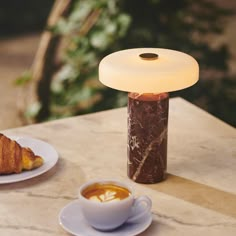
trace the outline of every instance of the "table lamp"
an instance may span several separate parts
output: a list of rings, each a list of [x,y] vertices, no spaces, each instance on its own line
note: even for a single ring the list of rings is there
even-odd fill
[[[129,178],[138,183],[143,183],[148,184],[160,182],[166,178],[167,160],[167,139],[169,96],[168,92],[179,90],[191,86],[197,82],[199,77],[199,67],[197,61],[189,55],[178,51],[159,48],[138,48],[119,51],[111,54],[103,58],[99,65],[99,80],[105,85],[111,88],[128,92],[128,147],[127,145],[128,157],[127,166]]]

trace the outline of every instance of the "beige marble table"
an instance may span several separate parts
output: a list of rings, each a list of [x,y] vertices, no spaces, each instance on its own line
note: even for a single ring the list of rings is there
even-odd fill
[[[152,199],[153,203],[152,211],[154,216],[152,225],[140,236],[203,235],[236,236],[236,133],[235,129],[186,101],[180,98],[170,99],[168,154],[168,179],[162,183],[151,185],[143,185],[134,183],[127,178],[126,171],[126,148],[127,132],[126,125],[127,117],[126,108],[117,109],[40,124],[2,131],[2,133],[10,135],[29,136],[43,140],[53,145],[59,154],[59,161],[55,167],[43,175],[22,182],[0,185],[0,236],[48,236],[69,235],[58,225],[58,214],[62,207],[77,198],[77,192],[80,184],[90,179],[105,177],[117,178],[132,184],[137,195],[146,194]]]

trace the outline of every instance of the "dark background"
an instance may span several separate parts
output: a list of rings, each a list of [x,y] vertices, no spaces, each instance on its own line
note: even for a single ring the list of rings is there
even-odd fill
[[[11,0],[7,1],[5,0],[0,2],[0,37],[5,37],[14,36],[31,32],[37,31],[41,31],[44,27],[49,13],[54,1],[52,0]]]

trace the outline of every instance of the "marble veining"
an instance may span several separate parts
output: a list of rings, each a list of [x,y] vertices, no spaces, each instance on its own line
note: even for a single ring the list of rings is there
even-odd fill
[[[177,219],[174,217],[168,215],[157,213],[159,212],[151,212],[158,217],[158,219],[163,221],[167,224],[168,221],[168,224],[173,224],[188,226],[200,228],[199,227],[205,228],[214,227],[224,226],[222,227],[234,227],[236,230],[236,223],[226,222],[219,222],[207,224],[208,223],[195,223],[185,220],[187,221],[184,221]]]
[[[165,179],[167,158],[167,135],[168,113],[168,97],[161,99],[148,101],[144,100],[136,100],[141,96],[135,96],[133,97],[129,96],[128,111],[128,143],[127,147],[128,157],[128,174],[131,179],[139,183],[154,183],[159,182]]]
[[[52,233],[56,233],[56,231],[51,230],[43,228],[43,227],[27,226],[28,225],[23,226],[25,225],[18,226],[20,225],[0,225],[0,229],[12,229],[17,231],[22,230],[26,230],[24,229],[31,231],[37,231],[41,233],[47,233],[51,234]]]

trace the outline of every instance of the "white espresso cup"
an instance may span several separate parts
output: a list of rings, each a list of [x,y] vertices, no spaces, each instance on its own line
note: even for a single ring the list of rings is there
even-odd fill
[[[82,185],[79,190],[79,199],[82,212],[84,217],[91,226],[99,230],[106,231],[114,229],[120,226],[125,222],[132,223],[137,223],[141,221],[146,214],[150,212],[152,204],[150,198],[146,196],[142,196],[135,198],[132,189],[126,184],[116,180],[104,179],[102,180],[96,180],[90,181]]]

